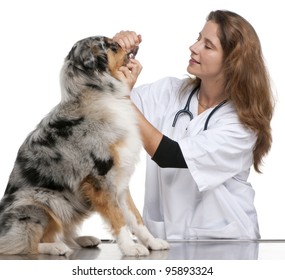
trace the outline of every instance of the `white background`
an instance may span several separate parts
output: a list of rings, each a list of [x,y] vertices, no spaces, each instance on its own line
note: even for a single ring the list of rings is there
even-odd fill
[[[284,216],[285,212],[283,169],[285,140],[283,131],[285,118],[284,79],[284,30],[282,29],[284,13],[279,0],[263,1],[243,1],[209,0],[205,1],[179,0],[133,1],[123,0],[78,0],[45,1],[29,0],[0,1],[0,28],[1,32],[0,57],[0,74],[1,103],[0,116],[1,126],[0,149],[0,198],[4,192],[19,147],[27,135],[36,125],[60,100],[59,73],[64,58],[77,40],[94,35],[103,35],[111,37],[120,30],[134,30],[142,35],[143,39],[137,59],[141,62],[144,68],[137,84],[147,83],[169,75],[181,78],[185,76],[190,54],[189,47],[196,39],[205,22],[205,18],[211,10],[226,9],[236,12],[245,17],[254,26],[261,40],[263,51],[271,76],[277,102],[274,118],[272,122],[273,136],[272,150],[265,159],[262,175],[252,172],[250,179],[256,192],[255,204],[257,209],[262,238],[285,238]],[[140,211],[142,210],[144,190],[144,152],[142,152],[141,161],[138,165],[130,186],[134,199]],[[82,229],[83,233],[94,234],[101,238],[110,237],[100,220],[96,215],[85,223]]]

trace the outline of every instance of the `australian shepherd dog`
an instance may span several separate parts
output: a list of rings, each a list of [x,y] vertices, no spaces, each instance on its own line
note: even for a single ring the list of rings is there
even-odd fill
[[[140,214],[136,208],[129,191],[129,181],[140,153],[141,142],[135,114],[127,85],[118,79],[117,69],[128,62],[130,55],[111,39],[101,36],[95,36],[78,41],[73,47],[66,58],[61,73],[61,86],[62,96],[61,101],[37,126],[28,136],[20,148],[3,197],[0,203],[0,254],[38,254],[69,255],[74,248],[97,246],[100,242],[98,238],[90,236],[77,236],[78,226],[95,211],[101,214],[109,225],[120,249],[124,255],[135,256],[149,255],[149,250],[161,250],[169,248],[167,242],[153,237],[144,225]]]

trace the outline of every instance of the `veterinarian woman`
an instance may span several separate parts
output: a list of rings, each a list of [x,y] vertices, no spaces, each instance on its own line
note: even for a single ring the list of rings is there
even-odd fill
[[[138,118],[145,149],[150,156],[147,160],[145,200],[143,214],[146,225],[155,236],[172,240],[180,240],[212,238],[260,239],[257,216],[254,204],[254,190],[248,181],[251,165],[259,173],[263,157],[268,153],[271,145],[271,134],[270,123],[273,112],[273,100],[268,76],[263,58],[259,39],[253,27],[242,17],[232,12],[218,10],[210,13],[195,43],[190,46],[190,58],[187,72],[192,76],[182,80],[171,77],[165,78],[153,83],[134,88],[131,93],[131,98],[138,109]],[[138,60],[132,59],[127,66],[120,69],[121,80],[126,80],[132,89],[142,68]],[[113,37],[126,51],[130,51],[141,42],[141,37],[134,32],[122,31]]]

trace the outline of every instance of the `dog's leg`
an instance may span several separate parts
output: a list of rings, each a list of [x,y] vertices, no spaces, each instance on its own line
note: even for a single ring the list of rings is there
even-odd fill
[[[98,246],[101,242],[102,241],[98,238],[91,236],[81,236],[76,238],[75,237],[75,242],[80,246],[84,248],[93,248]]]
[[[110,223],[113,233],[116,238],[117,243],[121,250],[124,255],[133,256],[141,256],[148,255],[149,253],[148,249],[142,244],[135,243],[129,231],[122,211],[115,198],[110,192],[101,190],[95,193],[92,199],[96,209],[96,211],[100,213],[104,219]]]
[[[44,233],[41,239],[41,243],[38,244],[37,250],[39,254],[48,254],[53,255],[68,256],[73,252],[64,242],[60,241],[58,237],[63,235],[64,229],[64,228],[60,220],[47,208],[45,208],[45,212],[48,216],[48,224],[46,225]]]
[[[77,234],[77,230],[80,226],[82,222],[82,217],[78,216],[76,220],[75,218],[72,222],[64,225],[64,240],[69,247],[73,249],[86,248],[93,248],[98,246],[101,242],[102,241],[98,238],[93,236],[78,236]]]
[[[169,248],[169,244],[164,240],[158,238],[154,238],[152,234],[149,231],[144,224],[141,216],[134,203],[130,193],[129,190],[128,192],[127,190],[122,199],[121,205],[124,210],[124,215],[128,224],[132,230],[135,236],[138,237],[141,242],[150,249],[153,250],[164,250]]]
[[[66,245],[62,242],[57,242],[55,243],[39,243],[38,246],[38,253],[41,254],[59,255],[62,256],[69,256],[73,251]]]

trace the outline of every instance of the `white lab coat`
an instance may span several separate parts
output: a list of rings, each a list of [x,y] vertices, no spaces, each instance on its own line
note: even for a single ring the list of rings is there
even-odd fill
[[[189,169],[161,168],[148,157],[146,169],[146,183],[143,216],[146,225],[154,236],[170,240],[180,240],[220,238],[255,239],[260,238],[256,211],[253,203],[254,199],[254,191],[247,180],[252,162],[252,152],[256,138],[254,133],[240,124],[237,114],[231,102],[227,103],[213,114],[209,122],[208,130],[203,131],[206,119],[212,109],[209,109],[198,115],[198,102],[195,94],[191,100],[190,109],[194,116],[192,122],[187,114],[180,116],[174,129],[172,123],[176,112],[184,107],[189,95],[179,96],[178,90],[183,80],[175,78],[166,78],[151,84],[141,86],[132,90],[131,98],[144,115],[157,129],[170,138],[178,142]]]

